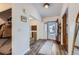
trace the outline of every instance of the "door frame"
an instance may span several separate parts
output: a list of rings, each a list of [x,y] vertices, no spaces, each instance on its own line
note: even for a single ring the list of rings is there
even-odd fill
[[[67,35],[67,15],[68,13],[66,12],[64,14],[62,18],[63,20],[62,20],[62,23],[63,23],[63,28],[62,29],[63,29],[63,46],[65,50],[68,52],[68,35]],[[64,18],[66,18],[65,20]],[[64,23],[64,22],[66,22]],[[65,31],[65,32],[64,32]],[[66,37],[65,36],[66,36]],[[66,41],[66,42],[65,41]],[[64,43],[65,42],[65,43]]]

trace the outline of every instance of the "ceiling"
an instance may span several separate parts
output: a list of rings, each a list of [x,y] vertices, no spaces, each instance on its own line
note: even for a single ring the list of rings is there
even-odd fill
[[[45,17],[54,16],[60,16],[62,8],[62,5],[64,4],[60,3],[50,3],[50,5],[48,9],[44,8],[43,5],[45,3],[32,3],[32,5],[36,8],[39,13],[41,17]]]
[[[0,12],[10,9],[12,7],[10,3],[0,3]]]

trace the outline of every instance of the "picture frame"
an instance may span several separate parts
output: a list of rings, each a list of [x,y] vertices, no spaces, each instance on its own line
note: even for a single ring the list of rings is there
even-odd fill
[[[21,16],[21,21],[23,22],[27,22],[27,17],[22,15]]]

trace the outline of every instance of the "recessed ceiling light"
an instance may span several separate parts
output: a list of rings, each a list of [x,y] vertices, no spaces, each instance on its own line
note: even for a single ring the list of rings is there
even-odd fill
[[[49,3],[45,3],[44,6],[44,8],[49,8],[50,3],[49,5]]]

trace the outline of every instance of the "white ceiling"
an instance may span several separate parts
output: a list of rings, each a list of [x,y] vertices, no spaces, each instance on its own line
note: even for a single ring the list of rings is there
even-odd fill
[[[35,3],[33,4],[32,2],[32,5],[36,8],[39,13],[41,17],[45,17],[54,16],[60,16],[62,8],[63,3],[62,5],[62,3],[50,3],[50,5],[48,9],[44,8],[43,5],[45,3]]]

